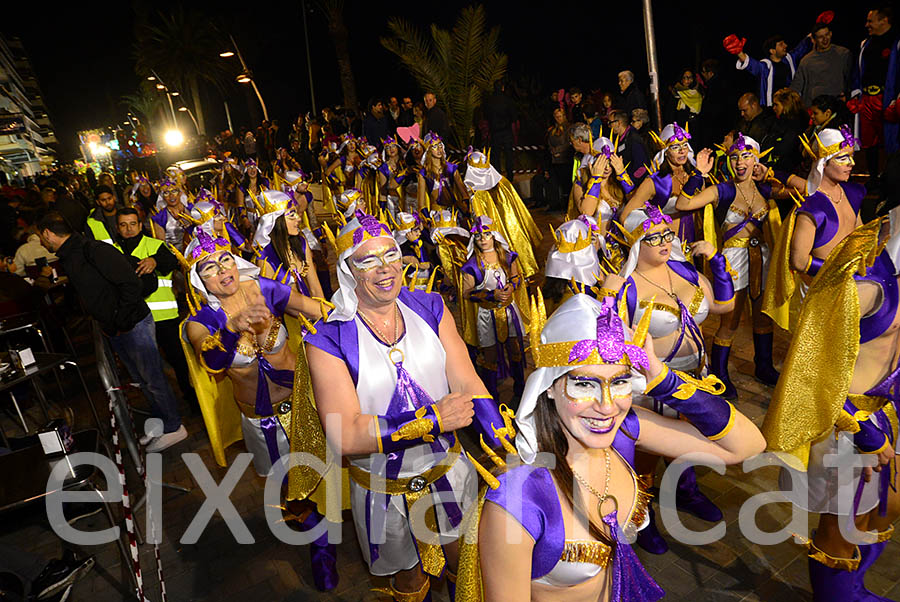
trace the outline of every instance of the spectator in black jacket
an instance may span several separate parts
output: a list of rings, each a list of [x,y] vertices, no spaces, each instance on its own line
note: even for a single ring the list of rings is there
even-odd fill
[[[383,103],[380,99],[373,98],[369,102],[369,110],[363,123],[363,134],[369,143],[373,145],[380,150],[382,147],[382,142],[391,132],[390,122],[386,114]]]
[[[41,215],[36,224],[43,245],[57,255],[62,267],[89,314],[99,322],[113,349],[123,361],[132,377],[138,381],[150,404],[152,416],[163,422],[163,432],[156,437],[146,436],[140,441],[147,445],[147,452],[161,451],[185,439],[188,434],[182,423],[174,393],[163,372],[161,357],[156,343],[153,317],[142,296],[141,284],[130,263],[120,251],[111,245],[86,239],[74,231],[59,212],[53,211]]]
[[[738,99],[738,107],[741,117],[738,129],[758,142],[761,149],[766,149],[774,146],[778,136],[778,125],[776,116],[770,107],[761,107],[758,96],[752,93],[746,93]]]
[[[618,73],[618,82],[620,93],[616,99],[615,108],[625,111],[630,116],[633,110],[637,108],[648,109],[646,98],[634,81],[634,74],[628,70]]]
[[[426,92],[423,99],[426,109],[424,117],[424,125],[422,129],[422,136],[430,132],[438,134],[444,141],[445,145],[449,145],[450,127],[448,118],[444,110],[437,106],[437,100],[436,95],[432,92]]]
[[[488,123],[490,134],[490,144],[495,167],[509,179],[513,180],[514,162],[512,151],[514,140],[512,125],[518,119],[517,108],[514,102],[505,92],[505,84],[501,81],[494,83],[494,93],[484,102],[484,113]]]

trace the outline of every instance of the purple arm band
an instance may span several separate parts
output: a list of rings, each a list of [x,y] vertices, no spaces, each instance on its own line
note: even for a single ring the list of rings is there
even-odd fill
[[[805,273],[813,277],[818,273],[824,263],[824,260],[814,257],[810,256],[810,260],[806,269]]]
[[[784,186],[786,186],[789,178],[791,174],[787,172],[779,170],[772,170],[771,175],[772,177]]]
[[[635,186],[630,176],[627,171],[626,171],[621,174],[617,174],[616,177],[620,184],[625,194],[630,194],[634,190]]]
[[[699,173],[695,172],[687,181],[682,188],[682,193],[689,197],[694,195],[701,189],[703,182],[703,177]]]
[[[227,328],[222,328],[218,333],[218,339],[221,346],[213,346],[202,351],[203,360],[207,368],[214,371],[218,371],[226,369],[230,366],[233,360],[240,335]]]
[[[224,227],[233,244],[237,247],[242,247],[246,240],[245,238],[230,221],[225,221]]]
[[[710,270],[713,277],[713,291],[715,301],[720,304],[730,302],[734,297],[734,286],[732,277],[726,268],[726,259],[721,253],[717,253],[709,259]]]
[[[469,299],[475,302],[496,302],[495,291],[493,290],[487,291],[483,290],[474,290],[469,293]]]
[[[663,371],[648,384],[646,394],[667,405],[687,418],[703,435],[712,440],[717,440],[725,436],[732,428],[736,411],[731,403],[720,396],[703,389],[697,385],[713,385],[707,380],[715,377],[708,377],[702,381],[687,382],[683,376],[665,366]],[[685,400],[681,398],[692,389],[694,390]],[[686,385],[685,389],[681,389],[682,385]]]
[[[379,453],[390,453],[426,442],[430,442],[442,432],[441,418],[434,404],[417,409],[403,412],[397,414],[376,416],[376,423],[378,427]]]
[[[589,179],[590,186],[588,191],[585,195],[585,197],[590,196],[599,199],[601,194],[602,182],[600,178],[596,176],[592,176],[590,180]]]
[[[501,441],[494,435],[494,429],[502,429],[505,425],[496,403],[490,395],[484,396],[474,396],[472,399],[474,406],[474,417],[472,426],[483,436],[486,443],[492,448],[498,448],[502,446]]]
[[[890,441],[887,435],[874,424],[872,420],[867,418],[862,420],[857,420],[860,430],[853,434],[853,441],[855,446],[862,452],[867,454],[874,453],[880,453]],[[844,402],[843,409],[848,413],[854,417],[858,409],[849,399]]]

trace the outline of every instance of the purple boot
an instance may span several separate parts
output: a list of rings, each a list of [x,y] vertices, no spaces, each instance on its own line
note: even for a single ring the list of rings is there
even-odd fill
[[[703,520],[711,522],[719,522],[723,517],[722,512],[699,488],[694,467],[689,467],[683,471],[679,479],[676,492],[676,508],[680,511],[688,512]]]
[[[860,545],[860,562],[859,567],[855,574],[856,577],[853,600],[857,602],[896,602],[891,599],[874,594],[865,587],[864,581],[865,573],[877,560],[888,543],[884,541],[878,543],[866,545]]]
[[[780,374],[774,367],[773,362],[773,332],[765,333],[757,333],[753,333],[754,350],[755,376],[759,381],[768,386],[773,387],[777,384]]]
[[[323,592],[333,590],[338,584],[339,578],[336,568],[336,544],[328,543],[328,531],[310,544],[310,550],[311,566],[314,582],[317,589]],[[314,510],[300,523],[301,531],[307,531],[317,526],[324,517]]]
[[[814,545],[812,540],[807,545],[809,549],[808,567],[813,596],[813,602],[854,602],[859,599],[855,596],[855,591],[860,561],[859,555],[854,552],[854,558],[835,558],[823,552]]]
[[[725,386],[725,390],[722,394],[722,397],[729,400],[737,400],[737,393],[736,389],[730,380],[728,369],[728,361],[731,349],[730,341],[727,345],[720,344],[723,340],[716,338],[710,350],[710,361],[709,370],[721,380]]]
[[[636,542],[646,551],[651,554],[660,555],[666,553],[669,548],[668,544],[659,532],[656,525],[654,511],[651,505],[648,505],[648,525],[638,533]]]

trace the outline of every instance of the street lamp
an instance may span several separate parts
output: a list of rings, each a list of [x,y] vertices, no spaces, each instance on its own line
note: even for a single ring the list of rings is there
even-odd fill
[[[193,114],[187,106],[180,106],[178,110],[180,112],[187,112],[191,118],[195,126],[198,135],[200,134],[200,130],[199,125],[196,119]]]
[[[170,94],[172,97],[176,97],[180,95],[180,93],[176,91],[171,91]]]
[[[159,80],[156,86],[157,89],[166,92],[167,97],[170,108],[171,115],[173,120],[173,128],[177,128],[177,121],[174,108],[172,101],[172,96],[168,89],[164,84],[161,79],[155,71],[152,71],[152,75],[154,79]]]
[[[147,81],[154,81],[157,79],[152,75],[146,77]]]
[[[252,77],[251,72],[244,60],[236,43],[233,37],[229,33],[229,38],[234,48],[234,52],[230,51],[226,51],[219,53],[219,57],[228,58],[236,55],[241,63],[242,71],[235,80],[240,83],[250,83],[252,86],[258,98],[263,112],[263,116],[266,121],[269,120],[265,103],[257,86]]]

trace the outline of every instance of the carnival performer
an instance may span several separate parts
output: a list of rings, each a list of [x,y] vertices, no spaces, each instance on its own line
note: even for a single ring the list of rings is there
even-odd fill
[[[472,226],[467,252],[467,261],[460,269],[462,273],[462,288],[459,292],[463,305],[463,331],[467,343],[478,348],[478,363],[482,379],[494,399],[499,399],[497,389],[500,382],[511,376],[513,380],[513,406],[517,403],[524,389],[525,379],[524,337],[527,333],[527,323],[521,309],[527,310],[526,287],[521,275],[517,254],[511,250],[502,233],[498,231],[490,217],[477,215]]]
[[[350,188],[358,189],[360,184],[358,177],[359,169],[364,159],[359,148],[359,141],[350,133],[346,133],[341,138],[341,143],[337,150],[338,158],[331,162],[324,171],[323,177],[328,178],[334,174],[334,178],[340,183],[335,192],[340,192]]]
[[[681,213],[675,207],[679,195],[682,191],[692,196],[704,187],[704,178],[696,170],[694,152],[690,144],[691,134],[674,123],[664,127],[659,137],[653,134],[661,148],[652,161],[648,177],[643,180],[620,213],[619,219],[623,224],[632,211],[643,208],[648,202],[657,207],[665,214],[672,217],[674,231],[682,242],[690,243],[713,234],[702,229],[698,230],[693,213]],[[712,207],[704,213],[703,228],[713,229]]]
[[[226,218],[234,224],[245,238],[251,237],[252,229],[245,205],[244,194],[241,188],[241,175],[240,170],[235,160],[229,157],[224,163],[216,184],[216,199],[224,206]]]
[[[312,193],[309,189],[311,178],[303,169],[286,171],[282,178],[283,182],[282,187],[283,191],[297,199],[298,206],[302,206],[305,198],[306,211],[300,213],[303,219],[303,225],[302,232],[309,246],[321,288],[325,299],[330,298],[333,292],[331,281],[331,272],[327,261],[326,238],[323,229],[319,224],[314,205],[314,198]]]
[[[305,234],[303,216],[305,215],[307,198],[303,195],[290,196],[283,192],[275,190],[265,190],[258,197],[251,195],[260,218],[254,235],[253,244],[258,254],[257,264],[262,277],[272,278],[289,285],[300,294],[309,297],[323,298],[323,293],[314,265],[310,242]]]
[[[462,214],[468,216],[469,212],[467,193],[456,164],[447,160],[444,142],[439,135],[430,131],[422,142],[424,153],[422,159],[422,167],[418,170],[417,185],[417,211],[436,209],[456,209]]]
[[[467,156],[464,184],[471,193],[470,204],[473,215],[488,215],[501,231],[512,249],[518,254],[522,277],[530,280],[539,270],[535,257],[534,251],[542,241],[542,237],[528,209],[524,204],[510,181],[493,167],[490,162],[490,149],[485,154],[471,149]]]
[[[459,587],[471,601],[609,601],[648,602],[661,599],[665,593],[646,572],[627,541],[643,523],[648,497],[632,467],[636,450],[675,458],[690,452],[706,452],[731,465],[762,451],[765,443],[756,426],[727,401],[712,393],[714,376],[701,381],[669,368],[657,358],[654,343],[646,333],[646,319],[632,337],[617,314],[612,297],[599,302],[581,293],[567,300],[547,321],[539,300],[534,309],[535,321],[531,349],[537,369],[530,375],[516,419],[516,445],[521,462],[495,477],[489,474],[480,519],[467,523],[461,547]],[[633,383],[639,373],[646,382],[646,395],[678,412],[686,421],[665,417],[632,404]]]
[[[878,560],[893,532],[893,523],[900,515],[900,494],[897,489],[898,409],[900,298],[898,279],[900,260],[900,216],[895,208],[890,217],[891,237],[879,255],[879,221],[874,221],[851,232],[831,252],[807,291],[780,378],[762,426],[769,450],[777,452],[785,464],[779,481],[784,494],[797,507],[820,516],[818,527],[807,543],[810,579],[814,602],[889,600],[866,590],[864,581],[867,570]],[[858,454],[868,455],[868,462],[861,467]]]
[[[389,215],[396,220],[400,211],[410,212],[410,208],[406,206],[401,206],[401,200],[404,196],[403,187],[408,177],[408,171],[403,162],[399,142],[391,136],[382,141],[383,145],[381,156],[382,160],[376,176],[380,199]],[[412,212],[416,211],[414,206]]]
[[[305,360],[298,361],[299,340],[288,344],[288,334],[283,322],[284,315],[317,319],[326,315],[326,307],[274,280],[260,277],[256,266],[232,254],[229,240],[211,237],[198,228],[183,260],[192,289],[189,296],[192,314],[185,322],[182,337],[215,458],[220,465],[225,466],[224,447],[243,437],[246,447],[253,456],[254,467],[260,476],[266,476],[280,457],[290,452],[309,451],[322,458],[324,452],[324,437],[321,432],[311,399],[303,393],[292,396],[296,369],[300,378],[306,371]],[[313,573],[317,588],[325,592],[337,586],[336,545],[327,543],[327,533],[311,545]],[[288,500],[303,499],[315,489],[319,480],[302,477],[302,483],[288,481]],[[312,529],[323,515],[313,509],[301,523],[302,530]],[[220,387],[223,376],[227,376],[231,386],[225,389]],[[222,398],[232,396],[236,405],[226,404]],[[317,441],[321,449],[311,449]]]
[[[780,225],[780,217],[771,185],[763,180],[768,170],[761,162],[763,156],[758,143],[751,137],[739,133],[726,152],[734,178],[708,187],[691,197],[683,189],[675,206],[679,211],[694,211],[711,204],[715,205],[724,243],[722,253],[735,273],[734,286],[736,293],[732,312],[721,319],[710,353],[710,369],[726,386],[723,396],[729,399],[737,399],[737,392],[728,374],[728,361],[733,340],[749,297],[753,330],[755,377],[768,386],[775,386],[779,375],[774,367],[772,357],[774,330],[773,320],[761,312],[762,294],[767,275],[771,248]],[[703,149],[697,155],[697,168],[703,178],[713,169],[714,157],[712,150]]]
[[[166,178],[160,184],[160,193],[163,203],[157,205],[158,212],[151,217],[154,237],[176,248],[179,252],[183,252],[185,248],[186,229],[191,225],[183,216],[188,213],[189,208],[182,200],[182,195],[179,187],[173,180]]]
[[[593,243],[594,235],[589,220],[569,220],[552,231],[555,243],[548,254],[545,266],[545,278],[542,290],[544,299],[551,302],[551,313],[560,304],[575,294],[582,293],[595,298],[601,295],[598,281],[602,273],[596,248]]]
[[[784,329],[790,329],[790,305],[796,287],[793,272],[799,274],[801,296],[824,264],[830,253],[848,234],[861,224],[859,213],[866,192],[865,185],[848,182],[854,165],[854,151],[857,141],[845,125],[840,130],[827,128],[814,135],[814,141],[801,140],[806,151],[814,160],[805,185],[805,198],[786,220],[772,258],[763,298],[762,310]]]
[[[428,222],[430,241],[435,245],[435,249],[444,277],[441,284],[442,292],[449,292],[452,301],[463,287],[462,280],[463,274],[458,268],[466,262],[468,253],[467,248],[470,232],[459,226],[456,210],[432,210]],[[464,335],[467,344],[470,339]],[[465,324],[462,319],[461,327]],[[474,337],[474,328],[472,332]]]
[[[241,183],[241,188],[243,195],[245,213],[251,225],[251,229],[255,229],[260,216],[256,212],[255,204],[252,200],[253,195],[258,197],[262,190],[270,189],[270,182],[268,178],[261,174],[259,167],[254,159],[250,158],[244,164],[244,174]]]
[[[130,196],[130,201],[131,205],[137,208],[140,213],[140,218],[142,226],[146,229],[148,233],[152,232],[149,221],[150,216],[155,212],[155,206],[158,195],[152,184],[146,176],[140,175]]]
[[[410,279],[415,283],[410,285],[417,289],[431,292],[436,274],[434,257],[435,251],[432,245],[423,238],[423,224],[418,214],[400,212],[394,225],[394,237],[400,248],[403,256],[404,272],[408,266],[412,269]]]
[[[358,177],[359,188],[362,193],[365,200],[365,207],[368,212],[375,213],[384,210],[385,205],[380,196],[380,190],[378,186],[377,176],[381,163],[381,157],[376,147],[366,141],[365,138],[361,138],[360,143],[363,160],[359,168]]]
[[[218,202],[207,189],[200,188],[192,203],[188,214],[182,214],[183,217],[192,223],[191,235],[197,227],[204,229],[210,236],[229,239],[235,252],[244,247],[246,240],[234,224],[228,220],[225,206]]]
[[[649,327],[656,353],[669,368],[691,374],[697,378],[705,377],[707,365],[703,335],[700,326],[709,314],[727,314],[734,309],[734,294],[732,276],[726,271],[726,259],[707,241],[698,241],[689,245],[692,255],[708,258],[713,278],[712,284],[684,257],[672,227],[672,218],[662,213],[659,208],[648,203],[643,209],[631,213],[622,229],[629,250],[627,259],[619,273],[607,276],[603,288],[618,291],[618,297],[627,309],[627,324],[633,327],[645,314],[650,313]],[[716,522],[722,518],[721,510],[700,491],[693,468],[682,472],[677,488],[676,507],[707,521]],[[646,550],[656,554],[664,553],[669,546],[657,531],[651,508],[649,527],[641,532],[637,542]],[[652,456],[639,456],[636,469],[648,489],[652,486],[657,458]],[[662,409],[652,400],[639,395],[636,402],[657,411]]]
[[[340,288],[333,298],[335,308],[324,323],[317,323],[317,332],[305,338],[317,406],[328,437],[350,463],[352,511],[363,556],[372,575],[392,576],[390,587],[380,590],[397,600],[416,602],[429,599],[430,576],[439,576],[447,569],[451,595],[457,561],[456,539],[462,515],[474,498],[475,476],[468,461],[460,456],[460,443],[454,431],[475,422],[492,446],[500,443],[491,428],[505,423],[476,373],[452,318],[439,295],[409,290],[401,286],[402,254],[388,227],[371,216],[360,213],[341,230],[335,242],[338,253],[337,271]],[[440,544],[421,542],[413,534],[410,516],[416,516],[419,501],[430,507],[425,516],[426,524],[440,535]],[[440,503],[432,495],[441,491]]]
[[[634,191],[635,187],[620,156],[615,153],[615,144],[607,138],[601,136],[591,145],[592,153],[583,155],[580,180],[584,182],[583,193],[577,202],[573,201],[568,214],[571,219],[576,219],[579,214],[593,217],[599,225],[603,237],[609,229],[609,222],[616,218],[627,197]],[[615,178],[610,177],[615,173]]]

